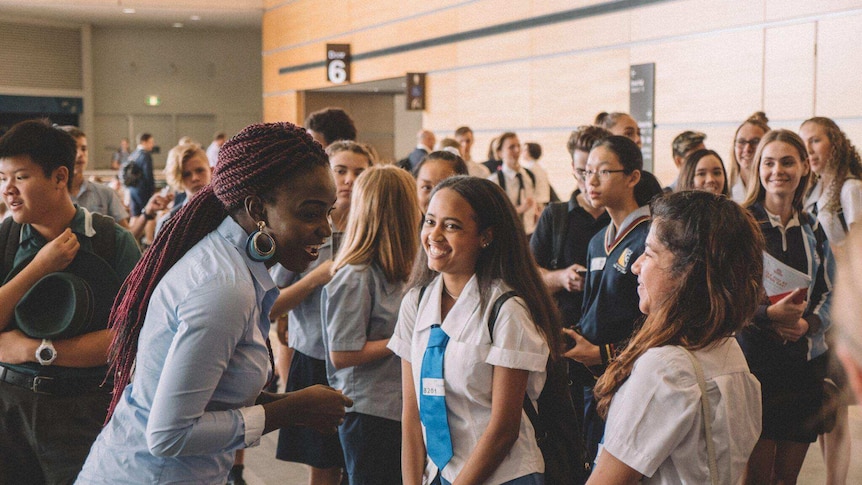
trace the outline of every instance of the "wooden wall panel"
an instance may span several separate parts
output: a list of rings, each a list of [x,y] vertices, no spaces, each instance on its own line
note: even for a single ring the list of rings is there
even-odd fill
[[[631,27],[631,41],[637,41],[723,29],[760,22],[763,18],[763,0],[750,0],[741,2],[737,0],[683,0],[685,1],[665,2],[638,9],[637,14],[632,16]]]
[[[844,120],[862,118],[862,100],[857,91],[862,74],[862,10],[862,0],[811,1],[807,0],[679,0],[608,14],[353,62],[353,83],[403,76],[406,71],[428,72],[427,106],[422,122],[439,136],[451,135],[454,128],[465,123],[475,129],[474,159],[485,159],[488,141],[503,130],[514,129],[524,142],[531,138],[545,146],[547,167],[564,186],[570,178],[565,144],[570,128],[591,120],[598,110],[628,110],[628,66],[634,64],[656,62],[656,91],[655,172],[665,184],[677,174],[668,150],[673,136],[686,129],[700,129],[708,134],[707,145],[728,158],[732,135],[738,123],[756,110],[765,109],[776,127],[798,128],[799,122],[814,112]],[[293,91],[328,87],[323,66],[281,75],[278,68],[324,61],[325,42],[349,42],[357,54],[606,2],[602,0],[559,0],[520,2],[504,0],[405,0],[397,3],[386,0],[341,0],[330,2],[265,0],[264,45],[264,91],[267,118],[283,111],[295,118],[302,101]]]
[[[262,48],[265,52],[280,47],[293,45],[343,32],[349,26],[348,22],[333,22],[333,19],[348,18],[340,12],[347,7],[347,0],[320,2],[313,0],[298,0],[266,12],[263,18],[262,26],[263,44]]]
[[[455,71],[436,73],[426,77],[426,97],[427,103],[423,118],[423,125],[434,132],[438,136],[449,136],[453,134],[445,131],[454,132],[454,128],[463,124],[468,125],[476,125],[475,121],[468,116],[462,117],[459,111],[460,102],[458,81],[460,73]]]
[[[509,0],[483,0],[455,9],[458,20],[455,26],[461,32],[503,23],[515,21],[532,16],[531,2],[513,2]]]
[[[657,124],[699,121],[718,121],[742,119],[761,106],[763,34],[759,31],[741,31],[724,33],[685,40],[636,46],[631,49],[631,64],[656,62],[656,109],[655,118]]]
[[[530,97],[531,75],[528,63],[510,63],[459,72],[458,81],[459,85],[457,97],[459,101],[459,115],[462,120],[468,114],[470,120],[466,122],[484,129],[503,131],[528,125],[530,114]]]
[[[303,110],[302,93],[292,92],[279,95],[265,96],[263,106],[263,122],[287,121],[297,124],[301,124],[303,120],[302,114]]]
[[[629,28],[631,17],[629,12],[623,12],[596,16],[586,19],[581,19],[550,25],[541,29],[531,30],[532,42],[532,54],[537,56],[556,53],[618,45],[630,42]]]
[[[595,52],[574,57],[553,57],[529,62],[529,70],[531,74],[530,99],[531,108],[529,126],[538,127],[575,127],[579,125],[591,123],[597,113],[601,111],[628,111],[628,89],[627,74],[629,70],[629,51],[621,50]]]
[[[561,11],[587,7],[608,2],[605,0],[540,0],[538,1],[534,1],[532,7],[532,15],[545,15]]]
[[[293,89],[306,89],[324,87],[330,85],[326,80],[326,70],[325,65],[284,74],[279,74],[279,69],[299,65],[310,62],[324,60],[326,53],[325,44],[310,44],[285,51],[263,56],[263,80],[264,92],[276,92]]]
[[[815,23],[808,23],[783,27],[766,29],[764,76],[764,110],[771,119],[792,119],[807,118],[813,115],[814,77]]]
[[[862,0],[835,0],[821,1],[799,0],[766,0],[766,20],[781,20],[822,13],[831,12],[837,12],[862,8]]]
[[[823,116],[838,117],[859,117],[862,113],[862,98],[860,88],[860,79],[862,79],[862,51],[859,47],[862,43],[862,15],[824,20],[818,23],[818,41],[816,91],[816,113]]]

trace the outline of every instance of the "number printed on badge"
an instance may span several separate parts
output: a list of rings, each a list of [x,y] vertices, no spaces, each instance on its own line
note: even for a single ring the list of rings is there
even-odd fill
[[[422,394],[428,396],[445,396],[445,387],[444,380],[439,378],[422,378]]]

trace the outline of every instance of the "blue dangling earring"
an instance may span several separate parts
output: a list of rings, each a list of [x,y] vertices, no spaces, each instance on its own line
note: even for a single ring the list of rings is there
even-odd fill
[[[246,251],[248,256],[253,260],[257,262],[264,262],[272,258],[275,254],[276,244],[275,240],[268,234],[264,230],[266,226],[265,222],[261,220],[257,222],[258,229],[248,236],[246,243]]]

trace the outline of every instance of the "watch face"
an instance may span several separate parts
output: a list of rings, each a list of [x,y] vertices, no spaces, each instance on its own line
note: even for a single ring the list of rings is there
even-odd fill
[[[54,356],[54,350],[46,347],[39,350],[39,356],[40,360],[44,361],[48,361],[52,359]]]

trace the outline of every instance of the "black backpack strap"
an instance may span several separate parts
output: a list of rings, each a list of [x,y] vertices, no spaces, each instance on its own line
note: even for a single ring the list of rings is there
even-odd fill
[[[568,202],[555,202],[550,205],[551,226],[552,230],[552,258],[550,262],[550,268],[554,270],[559,269],[563,258],[563,249],[568,223]]]
[[[417,311],[420,304],[424,294],[427,288],[427,286],[422,286],[419,291],[419,293],[417,301]]]
[[[0,250],[3,256],[2,263],[2,277],[4,278],[13,269],[15,256],[20,243],[21,224],[15,223],[11,216],[5,219],[0,226],[0,245],[4,245]]]
[[[506,301],[513,297],[518,295],[515,291],[508,291],[497,298],[492,307],[491,314],[490,312],[487,324],[491,340],[493,343],[493,332],[496,322],[498,316],[501,308]]]
[[[91,213],[93,227],[96,233],[91,239],[93,247],[93,253],[105,260],[109,265],[113,267],[116,254],[116,243],[115,222],[113,218],[97,213]]]
[[[533,188],[534,192],[536,188],[536,177],[534,173],[530,170],[524,167],[524,169],[530,178],[532,183]]]
[[[839,208],[837,215],[838,218],[842,228],[845,234],[849,233],[849,228],[846,221],[844,214],[843,208]]]

